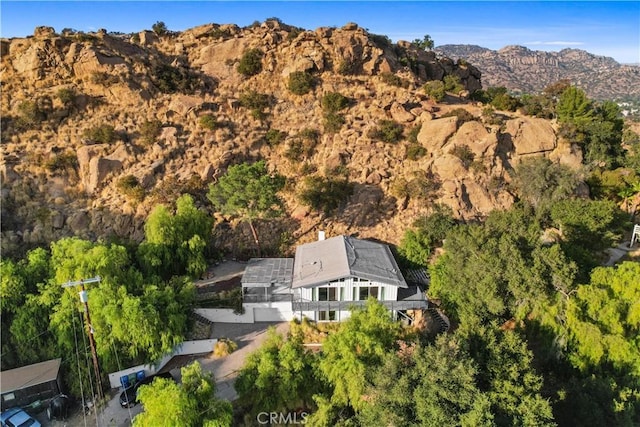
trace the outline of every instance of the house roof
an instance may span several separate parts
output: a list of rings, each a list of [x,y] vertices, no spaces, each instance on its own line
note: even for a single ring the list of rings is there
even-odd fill
[[[349,277],[357,277],[406,289],[407,285],[388,246],[384,244],[370,241],[357,239],[349,236],[339,236],[298,246],[296,252],[293,273],[292,288],[309,287],[321,285],[331,281]]]
[[[243,274],[241,282],[243,287],[262,287],[274,285],[279,285],[290,286],[292,280],[294,261],[292,258],[251,258],[248,263]]]
[[[57,378],[61,362],[60,358],[51,360],[21,367],[0,372],[0,393],[4,394],[13,391],[56,380]]]

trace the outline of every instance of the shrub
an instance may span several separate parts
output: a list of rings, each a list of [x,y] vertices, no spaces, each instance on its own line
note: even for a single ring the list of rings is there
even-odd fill
[[[389,143],[395,143],[401,140],[403,136],[403,126],[393,120],[380,120],[377,127],[371,130],[368,134],[370,138],[378,140]]]
[[[266,115],[263,110],[269,106],[270,102],[270,98],[268,95],[259,93],[253,90],[249,90],[241,94],[239,100],[241,105],[246,108],[250,109],[253,117],[257,119],[263,119]]]
[[[463,108],[456,108],[442,115],[441,117],[457,117],[457,126],[459,126],[466,122],[475,120],[475,117],[469,112]]]
[[[303,95],[309,92],[312,88],[314,84],[314,78],[310,73],[301,71],[296,71],[289,74],[288,87],[291,92],[297,95]]]
[[[349,183],[346,179],[340,180],[334,180],[327,178],[316,176],[310,176],[304,179],[304,187],[298,196],[301,203],[310,207],[315,210],[323,212],[328,215],[340,206],[353,192],[353,184]]]
[[[187,72],[175,67],[165,64],[159,64],[153,68],[152,80],[154,83],[162,93],[174,93],[178,92],[193,93],[199,82],[197,78]]]
[[[422,145],[415,143],[413,143],[408,146],[407,151],[407,158],[410,160],[417,160],[423,157],[427,154],[427,150]]]
[[[64,152],[66,153],[57,154],[55,155],[45,162],[45,168],[52,172],[61,171],[70,169],[74,168],[78,166],[78,162],[77,155],[72,152]]]
[[[443,80],[444,82],[444,88],[445,92],[449,92],[458,93],[464,89],[464,87],[461,83],[460,78],[456,75],[446,75]]]
[[[128,198],[138,202],[143,200],[145,195],[145,190],[140,184],[138,180],[135,176],[131,175],[127,175],[118,180],[116,185],[118,190]]]
[[[337,70],[338,74],[343,75],[358,75],[359,65],[356,61],[348,59],[343,59],[339,64]]]
[[[309,158],[314,154],[315,148],[318,142],[319,135],[316,130],[307,128],[302,130],[295,139],[292,140],[288,148],[284,154],[286,158],[292,161],[300,161],[304,158]]]
[[[323,110],[327,113],[335,113],[345,108],[349,105],[349,99],[338,92],[329,92],[324,94],[322,98],[321,103]]]
[[[213,352],[214,357],[218,358],[226,356],[230,354],[236,350],[238,346],[235,342],[229,339],[225,338],[220,338],[216,343],[214,347]]]
[[[159,36],[166,34],[168,30],[166,25],[165,23],[161,21],[157,21],[156,23],[152,25],[152,31],[158,35]]]
[[[291,41],[297,38],[297,37],[304,31],[299,28],[292,28],[287,35],[287,41]]]
[[[392,73],[388,72],[386,72],[381,74],[381,78],[383,82],[389,85],[399,87],[405,87],[405,88],[409,86],[409,82]]]
[[[325,113],[324,118],[324,124],[323,122],[325,132],[332,134],[339,132],[345,122],[345,120],[343,116],[339,114],[333,113]]]
[[[19,115],[16,122],[17,127],[23,129],[31,129],[35,127],[41,123],[45,119],[45,115],[34,101],[23,101],[18,107],[18,113]]]
[[[410,196],[409,185],[408,181],[404,178],[400,177],[395,179],[391,182],[389,190],[392,195],[398,199],[402,199]]]
[[[431,198],[437,191],[440,187],[440,181],[436,175],[428,172],[417,172],[411,180],[407,184],[407,189],[410,197],[415,199],[426,200]]]
[[[75,103],[76,93],[74,89],[72,88],[62,88],[57,91],[56,95],[57,97],[63,105],[68,106],[69,106]]]
[[[475,155],[468,145],[457,145],[452,148],[449,153],[450,154],[455,156],[461,160],[464,167],[467,170],[474,160]]]
[[[199,126],[207,130],[211,131],[216,129],[220,127],[220,124],[219,124],[214,116],[210,114],[206,114],[202,116],[201,116],[199,120]]]
[[[411,128],[411,129],[408,134],[407,139],[410,143],[415,144],[419,143],[417,138],[421,129],[421,124],[419,124]]]
[[[243,54],[237,67],[238,72],[246,77],[249,77],[257,74],[262,71],[262,60],[263,52],[257,48],[249,49]]]
[[[438,103],[444,99],[446,93],[445,91],[445,87],[443,82],[438,80],[433,80],[426,83],[423,87],[425,94]]]
[[[149,145],[154,144],[162,131],[162,123],[158,120],[152,120],[143,122],[139,130],[141,141],[144,145]]]
[[[94,84],[98,84],[107,87],[109,87],[120,82],[120,76],[116,75],[109,74],[105,72],[95,72],[91,74],[90,81]]]
[[[267,145],[272,146],[274,146],[280,144],[285,139],[287,135],[286,132],[281,131],[276,129],[270,129],[265,133],[265,138]]]
[[[103,143],[107,144],[115,142],[118,138],[113,126],[104,124],[87,129],[85,129],[83,133],[83,137],[97,143]]]

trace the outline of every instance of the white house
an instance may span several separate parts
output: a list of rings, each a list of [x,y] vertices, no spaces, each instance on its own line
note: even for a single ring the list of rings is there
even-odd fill
[[[326,240],[321,233],[321,240],[298,246],[294,258],[272,258],[250,259],[242,279],[243,301],[245,312],[249,312],[248,321],[275,320],[290,320],[304,317],[318,321],[339,321],[349,316],[351,306],[362,306],[369,297],[377,298],[396,315],[405,313],[409,310],[422,310],[427,308],[427,299],[417,284],[409,285],[405,280],[389,247],[381,243],[359,239],[348,236],[337,236]]]

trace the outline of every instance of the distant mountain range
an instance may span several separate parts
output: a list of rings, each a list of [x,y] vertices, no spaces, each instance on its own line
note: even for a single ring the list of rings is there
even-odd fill
[[[435,52],[455,60],[463,59],[477,67],[482,73],[482,83],[484,88],[495,86],[504,86],[511,90],[532,93],[540,91],[550,84],[566,78],[582,89],[592,98],[599,99],[627,100],[632,99],[640,100],[640,65],[623,65],[608,57],[595,55],[583,50],[575,49],[566,49],[556,52],[534,51],[522,46],[507,46],[497,51],[475,45],[438,45]]]

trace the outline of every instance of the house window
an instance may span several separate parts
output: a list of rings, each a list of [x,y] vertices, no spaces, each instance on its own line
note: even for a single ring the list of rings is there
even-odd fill
[[[385,300],[385,288],[383,285],[380,289],[380,298],[378,299],[382,300]]]
[[[345,289],[346,288],[342,287],[340,289],[340,295],[339,299],[340,301],[344,301],[345,299],[344,295],[345,293]]]
[[[360,287],[359,290],[359,300],[362,301],[367,300],[369,296],[369,288],[367,287]]]
[[[332,310],[328,310],[330,311],[319,311],[318,314],[318,320],[321,321],[335,321],[336,319],[336,311]]]
[[[337,301],[336,297],[337,291],[336,293],[336,288],[318,288],[318,301]]]
[[[15,398],[15,394],[13,393],[8,393],[2,396],[3,401],[7,401],[14,400]]]
[[[378,287],[370,287],[369,290],[369,295],[377,299],[378,299]]]

